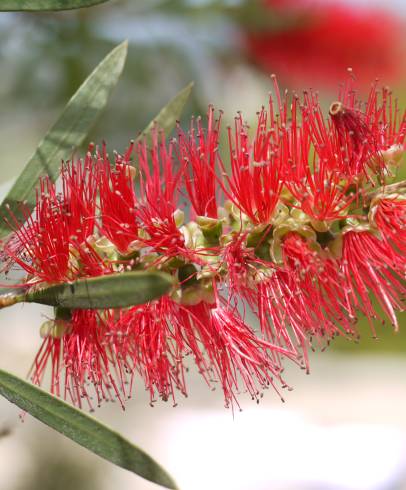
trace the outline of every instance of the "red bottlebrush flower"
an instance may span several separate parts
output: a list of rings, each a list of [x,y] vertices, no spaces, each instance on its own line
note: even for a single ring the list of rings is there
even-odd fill
[[[80,161],[67,164],[62,167],[61,174],[62,193],[58,193],[55,185],[47,177],[40,180],[40,187],[36,199],[37,203],[33,214],[26,213],[26,221],[23,225],[11,216],[15,233],[5,246],[5,252],[11,261],[17,264],[30,275],[30,283],[48,283],[68,281],[81,276],[100,274],[103,262],[89,246],[86,242],[93,232],[96,219],[96,203],[97,177],[89,153],[84,162]],[[81,256],[81,269],[79,272],[76,258]],[[93,272],[89,274],[85,273],[86,268]]]
[[[185,162],[185,185],[190,201],[197,216],[205,216],[211,218],[217,218],[217,205],[216,192],[217,188],[216,175],[216,164],[222,112],[217,120],[215,119],[213,106],[209,106],[208,114],[207,131],[203,128],[201,118],[197,118],[197,131],[193,119],[192,121],[189,134],[187,136],[179,127],[179,150],[181,160]]]
[[[275,105],[271,97],[268,108],[258,112],[258,125],[252,138],[240,114],[236,119],[234,131],[229,128],[230,176],[217,154],[220,124],[210,106],[207,130],[193,122],[188,136],[179,129],[179,139],[166,144],[164,135],[153,129],[150,149],[145,140],[137,144],[134,154],[141,180],[133,185],[134,168],[130,165],[133,143],[123,156],[116,154],[111,166],[105,146],[93,156],[89,153],[84,161],[71,162],[62,168],[61,191],[46,178],[41,180],[34,211],[22,225],[11,216],[15,232],[4,248],[7,269],[15,265],[27,273],[22,284],[28,289],[108,274],[124,274],[129,270],[159,271],[170,275],[174,284],[169,294],[143,305],[97,311],[56,309],[56,318],[40,327],[45,338],[31,371],[33,383],[41,384],[48,363],[51,367],[51,390],[59,396],[65,396],[79,406],[116,398],[122,403],[131,396],[136,378],[141,377],[153,403],[157,397],[176,403],[176,391],[187,395],[186,375],[190,358],[209,386],[222,385],[226,406],[238,406],[237,395],[243,390],[258,400],[259,392],[269,385],[286,387],[281,377],[285,359],[309,370],[308,347],[317,343],[323,346],[337,335],[357,336],[354,324],[359,313],[366,314],[372,326],[381,309],[397,329],[396,310],[402,310],[405,296],[406,209],[405,182],[386,185],[372,191],[399,164],[404,150],[406,123],[386,88],[380,97],[374,84],[365,108],[356,100],[351,84],[345,85],[336,104],[329,109],[333,120],[325,121],[315,92],[305,93],[304,98],[281,96],[274,76]],[[197,219],[184,223],[184,213],[179,209],[178,196],[188,194]],[[260,333],[247,324],[248,310],[258,319]],[[20,297],[0,297],[0,307],[20,301]],[[224,176],[217,176],[216,162]]]
[[[240,391],[239,384],[241,378],[243,388],[256,400],[260,389],[265,389],[271,384],[276,390],[275,379],[285,385],[280,377],[281,370],[280,366],[274,363],[267,355],[267,351],[276,351],[284,355],[290,356],[291,352],[258,338],[252,330],[240,317],[236,308],[224,307],[219,304],[213,309],[206,303],[200,303],[195,306],[191,306],[184,310],[193,324],[196,332],[196,336],[200,341],[207,355],[212,373],[220,382],[225,396],[226,406],[234,402],[238,403],[235,395]],[[199,360],[201,353],[194,353],[195,357]]]
[[[335,102],[330,105],[329,113],[337,131],[341,145],[352,145],[354,153],[358,153],[365,148],[371,152],[375,149],[373,135],[366,122],[365,115],[359,110],[348,108],[344,106],[341,102]],[[372,144],[372,148],[367,147]]]
[[[315,242],[309,241],[297,233],[292,232],[285,236],[281,245],[282,249],[285,270],[289,271],[289,276],[293,278],[303,306],[308,312],[303,312],[303,317],[313,316],[313,322],[307,326],[308,332],[314,335],[331,338],[341,331],[351,333],[352,329],[345,316],[348,310],[345,294],[342,289],[343,276],[335,259],[329,256],[328,252],[319,250],[320,245]]]
[[[391,173],[401,158],[406,131],[406,115],[401,116],[397,106],[386,89],[379,95],[376,84],[373,85],[365,108],[361,110],[361,104],[357,100],[350,80],[339,95],[339,101],[333,103],[330,108],[331,120],[327,123],[324,118],[319,104],[317,94],[305,92],[304,103],[302,107],[302,127],[296,127],[296,117],[293,118],[292,129],[287,132],[289,143],[285,145],[292,165],[287,167],[287,186],[294,196],[302,202],[301,196],[309,196],[310,202],[304,211],[315,218],[322,220],[336,219],[346,213],[349,206],[363,194],[360,183],[363,179],[374,186],[376,176],[381,184],[386,174]]]
[[[380,235],[387,245],[394,248],[395,253],[406,255],[406,199],[402,198],[398,196],[391,195],[378,198],[376,203],[373,203],[371,209],[371,215],[370,219],[375,223],[380,232]]]
[[[105,400],[113,401],[117,398],[122,406],[126,395],[125,383],[126,379],[126,367],[122,358],[116,355],[116,349],[109,336],[113,314],[107,310],[101,312],[94,310],[74,310],[70,319],[63,319],[47,322],[42,328],[42,333],[45,338],[31,369],[31,378],[33,383],[41,384],[49,361],[52,367],[51,374],[51,392],[66,399],[70,399],[75,405],[82,407],[83,399],[93,410],[93,392],[96,396],[97,407]]]
[[[129,165],[130,158],[134,148],[134,144],[131,144],[124,157],[116,155],[116,161],[114,166],[112,166],[106,154],[105,146],[102,153],[99,157],[100,162],[99,175],[100,208],[101,218],[101,231],[118,249],[123,254],[128,253],[128,247],[138,236],[138,231],[137,214],[136,209],[138,205],[134,185],[134,178],[135,168]]]
[[[14,219],[14,235],[5,247],[5,253],[9,258],[9,262],[14,262],[34,278],[34,282],[50,282],[67,280],[69,276],[68,268],[70,236],[72,230],[70,218],[63,202],[58,197],[54,185],[46,178],[40,181],[40,189],[37,193],[37,204],[33,215],[27,215],[25,224],[21,225]]]
[[[301,292],[297,287],[294,279],[289,272],[280,267],[269,278],[258,284],[255,297],[253,296],[250,303],[257,306],[255,306],[261,327],[261,330],[266,338],[273,343],[283,346],[295,354],[302,367],[309,371],[308,349],[309,345],[309,341],[307,337],[307,333],[312,331],[313,323],[306,310],[301,299]]]
[[[248,233],[235,233],[233,238],[229,243],[225,244],[222,250],[222,260],[228,272],[228,285],[231,298],[237,298],[245,295],[246,291],[250,289],[249,280],[250,282],[250,272],[256,272],[257,268],[262,264],[261,260],[256,256],[254,248],[247,246],[247,237]],[[259,247],[261,245],[261,236],[258,240]]]
[[[406,293],[406,289],[397,271],[404,269],[404,257],[396,254],[387,243],[368,231],[357,231],[347,231],[343,237],[343,247],[341,267],[346,279],[346,294],[351,305],[351,316],[356,319],[356,309],[362,312],[368,319],[375,336],[375,331],[372,320],[380,317],[373,304],[371,298],[371,292],[397,331],[398,327],[395,311],[403,311],[402,299]]]
[[[352,67],[358,75],[359,84],[367,89],[370,81],[377,76],[394,82],[405,74],[399,61],[402,57],[402,24],[392,15],[376,9],[363,9],[338,4],[313,3],[300,1],[284,12],[287,28],[260,28],[256,31],[249,30],[244,37],[246,50],[251,59],[267,72],[278,72],[280,77],[291,85],[314,83],[315,78],[321,84],[333,86],[347,67]],[[264,16],[273,2],[263,1]]]
[[[141,173],[140,178],[140,197],[137,215],[143,230],[148,235],[139,238],[156,252],[161,252],[167,259],[180,254],[189,254],[185,247],[184,238],[177,225],[175,219],[180,182],[183,169],[174,170],[173,141],[167,147],[164,135],[159,135],[156,129],[152,133],[152,149],[148,150],[146,141],[139,144],[136,150]]]
[[[309,242],[298,233],[290,232],[283,239],[281,244],[282,254],[282,263],[264,274],[265,278],[256,285],[246,297],[253,311],[258,315],[262,332],[271,342],[284,347],[297,355],[298,359],[303,358],[303,368],[310,369],[307,351],[310,343],[310,338],[315,337],[320,343],[323,339],[328,342],[336,336],[343,333],[353,335],[354,331],[349,318],[345,295],[342,289],[342,275],[339,269],[339,264],[325,251],[321,253],[315,248],[318,244]]]
[[[355,80],[350,76],[340,90],[338,102],[333,103],[330,109],[330,114],[336,127],[342,134],[344,139],[345,134],[349,135],[354,143],[355,151],[366,141],[371,141],[376,147],[376,151],[384,151],[395,145],[403,146],[406,135],[406,110],[401,115],[397,100],[393,99],[391,90],[385,85],[380,90],[377,80],[371,85],[366,103],[362,104],[356,97]]]
[[[290,352],[292,356],[299,356],[298,347],[306,356],[307,344],[306,336],[302,327],[298,312],[294,305],[290,310],[295,293],[290,288],[290,284],[286,284],[286,291],[281,295],[281,291],[285,286],[282,276],[289,276],[286,272],[272,262],[260,258],[256,255],[256,251],[264,252],[269,246],[269,230],[265,230],[255,241],[255,246],[247,247],[247,233],[240,233],[224,247],[222,257],[228,272],[228,288],[229,294],[228,303],[237,305],[240,300],[246,301],[251,310],[258,318],[261,330],[265,338],[274,345],[278,345]],[[273,350],[270,354],[275,363],[280,364],[280,352]],[[293,341],[288,331],[288,324],[292,328],[294,337]],[[286,304],[281,305],[286,299]]]
[[[184,356],[186,352],[186,347],[182,335],[179,330],[179,306],[169,298],[165,297],[157,301],[131,308],[127,311],[123,311],[113,329],[112,338],[120,334],[115,342],[117,353],[125,362],[127,367],[134,377],[137,373],[141,376],[150,395],[151,405],[156,399],[156,393],[164,402],[171,398],[176,405],[175,390],[179,391],[186,396]]]
[[[283,167],[286,187],[298,202],[297,206],[312,219],[320,221],[333,221],[346,215],[349,207],[356,197],[349,191],[353,180],[345,181],[343,172],[345,168],[346,176],[348,166],[341,151],[337,151],[334,136],[324,121],[317,98],[314,94],[305,93],[305,103],[302,107],[302,124],[298,126],[297,97],[292,98],[292,116],[290,128],[282,128],[282,136],[281,157],[284,163]]]
[[[84,242],[93,233],[96,220],[96,198],[98,188],[96,174],[92,157],[89,151],[83,161],[75,163],[72,161],[62,166],[61,175],[62,192],[61,197],[64,203],[66,215],[69,221],[70,233],[70,239],[80,244]]]
[[[241,235],[227,245],[224,250],[229,278],[228,285],[232,299],[243,298],[258,317],[263,334],[272,343],[280,346],[300,357],[304,356],[304,366],[308,369],[307,351],[309,343],[308,336],[313,336],[320,340],[324,338],[328,341],[336,335],[343,333],[351,335],[355,333],[348,318],[348,308],[342,286],[343,278],[338,262],[325,251],[321,253],[315,241],[312,250],[310,242],[297,233],[291,232],[284,237],[281,246],[284,262],[280,265],[257,258],[245,245],[245,236]],[[275,359],[279,358],[278,353],[274,351]]]
[[[280,379],[280,367],[271,362],[267,355],[267,350],[274,350],[289,356],[290,352],[257,338],[251,328],[246,325],[235,310],[220,306],[212,306],[205,302],[192,306],[184,306],[175,302],[167,297],[149,304],[132,308],[122,315],[118,325],[114,329],[121,330],[124,341],[121,346],[115,348],[132,373],[138,372],[142,376],[153,403],[157,394],[164,400],[171,398],[176,405],[176,389],[186,396],[185,374],[186,370],[185,357],[192,354],[199,371],[210,387],[216,381],[221,382],[227,406],[235,402],[241,378],[244,387],[255,399],[258,395],[258,389],[274,383],[273,376]]]
[[[231,128],[228,129],[231,166],[231,176],[228,176],[222,164],[222,168],[225,180],[228,185],[228,189],[222,184],[223,190],[227,196],[239,210],[247,215],[254,224],[265,224],[269,223],[278,202],[283,185],[279,149],[278,133],[275,129],[277,125],[273,109],[272,99],[270,99],[269,115],[263,107],[258,116],[258,123],[255,137],[251,142],[248,133],[248,129],[244,123],[241,115],[235,118],[234,137]]]
[[[406,112],[400,115],[397,100],[393,101],[391,93],[387,87],[383,87],[380,94],[376,82],[372,85],[367,102],[364,109],[356,98],[353,80],[349,79],[344,86],[339,96],[339,100],[331,104],[329,113],[338,137],[338,151],[344,152],[346,159],[349,163],[349,170],[352,175],[367,173],[367,168],[371,169],[382,177],[387,168],[387,164],[392,164],[391,158],[393,153],[402,149],[406,135]]]

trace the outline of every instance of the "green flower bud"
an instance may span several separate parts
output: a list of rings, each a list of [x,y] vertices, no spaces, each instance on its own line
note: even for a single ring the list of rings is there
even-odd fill
[[[201,230],[203,235],[207,242],[208,246],[218,245],[222,232],[222,221],[218,219],[211,218],[202,216],[198,216],[196,221]]]
[[[46,338],[50,337],[55,338],[61,338],[65,335],[71,333],[72,328],[70,323],[64,320],[48,320],[41,325],[40,330],[40,334],[41,338]]]

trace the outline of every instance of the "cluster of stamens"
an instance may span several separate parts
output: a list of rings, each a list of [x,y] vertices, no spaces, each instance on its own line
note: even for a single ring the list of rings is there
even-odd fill
[[[405,293],[406,196],[404,183],[393,183],[403,154],[406,123],[386,87],[380,94],[375,83],[365,107],[358,103],[350,81],[343,88],[325,120],[315,92],[305,92],[304,97],[281,95],[274,78],[275,100],[270,96],[269,107],[258,112],[258,125],[253,132],[238,113],[233,127],[228,128],[228,152],[219,147],[222,114],[216,119],[213,107],[209,107],[206,126],[201,119],[193,120],[188,133],[178,127],[177,138],[168,142],[156,127],[149,139],[131,143],[127,151],[110,159],[105,148],[90,148],[85,159],[64,164],[61,175],[61,189],[46,178],[41,181],[34,214],[27,214],[25,224],[9,218],[13,233],[4,247],[7,271],[15,265],[27,272],[24,285],[28,290],[77,279],[136,270],[160,270],[172,276],[175,285],[169,294],[148,303],[127,308],[99,310],[56,310],[56,317],[41,326],[42,346],[32,367],[32,381],[41,384],[49,359],[52,365],[52,391],[80,405],[85,398],[91,407],[105,399],[119,399],[121,403],[133,392],[134,379],[141,377],[153,401],[157,396],[175,401],[176,389],[186,395],[187,357],[191,357],[209,386],[220,382],[228,406],[240,391],[248,391],[255,400],[267,386],[287,387],[281,376],[284,358],[292,360],[308,371],[307,349],[317,342],[322,347],[338,334],[357,339],[356,319],[365,314],[375,335],[375,320],[387,317],[397,330],[396,312],[402,310]]]

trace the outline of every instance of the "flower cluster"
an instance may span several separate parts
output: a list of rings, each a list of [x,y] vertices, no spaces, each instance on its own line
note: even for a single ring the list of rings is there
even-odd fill
[[[22,224],[10,218],[13,232],[4,249],[7,270],[16,265],[26,272],[25,287],[31,288],[131,270],[160,270],[172,275],[175,285],[169,294],[146,304],[121,309],[81,310],[56,309],[55,317],[41,326],[43,342],[32,367],[32,381],[40,384],[50,363],[52,392],[70,399],[74,404],[94,406],[105,400],[119,399],[121,405],[132,393],[135,380],[141,377],[153,403],[157,397],[175,402],[176,391],[186,395],[186,371],[193,362],[210,388],[220,383],[227,405],[238,405],[237,394],[245,391],[258,400],[263,389],[272,386],[278,391],[287,386],[281,376],[286,358],[308,370],[308,348],[314,343],[323,346],[336,336],[357,337],[356,321],[359,314],[367,316],[373,330],[375,321],[386,318],[397,329],[396,311],[402,310],[405,295],[406,187],[403,183],[392,183],[403,154],[406,131],[406,116],[401,114],[389,90],[373,85],[366,104],[357,101],[351,77],[341,89],[338,100],[331,104],[327,119],[323,114],[316,92],[305,92],[303,97],[282,95],[273,76],[274,97],[259,111],[256,128],[250,129],[240,113],[228,130],[228,144],[224,150],[220,149],[221,118],[210,105],[206,124],[202,117],[192,121],[189,131],[177,130],[177,138],[170,141],[155,127],[148,139],[132,142],[125,153],[109,156],[105,147],[91,148],[84,159],[65,163],[57,186],[46,177],[40,181],[35,211]],[[258,333],[251,323],[259,325]]]

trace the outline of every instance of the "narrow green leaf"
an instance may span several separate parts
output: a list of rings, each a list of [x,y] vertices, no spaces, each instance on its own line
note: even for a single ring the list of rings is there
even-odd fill
[[[150,139],[150,131],[156,123],[160,129],[164,130],[165,134],[169,135],[175,126],[177,121],[179,120],[183,111],[185,105],[191,93],[194,83],[191,82],[179,92],[169,101],[167,105],[163,107],[157,115],[150,123],[143,132],[137,139],[138,140],[144,136]]]
[[[21,289],[5,288],[0,288],[0,308],[23,302],[30,302],[72,309],[89,309],[122,308],[144,303],[158,298],[167,293],[173,284],[171,276],[164,273],[156,272],[131,271],[90,278],[80,279],[71,283],[58,284],[27,293]]]
[[[0,394],[19,407],[52,428],[103,458],[148,480],[170,489],[177,489],[176,484],[169,474],[147,454],[116,432],[86,414],[39,388],[3,370],[0,370]]]
[[[0,0],[0,11],[52,11],[76,9],[93,6],[99,4],[107,2],[109,0]]]
[[[106,105],[109,97],[120,76],[124,66],[127,52],[127,42],[124,42],[111,51],[83,83],[68,103],[59,119],[49,131],[41,142],[10,191],[0,206],[0,239],[8,235],[10,230],[4,220],[10,216],[10,211],[18,218],[24,218],[21,207],[22,202],[26,208],[32,210],[35,204],[35,189],[41,176],[48,175],[54,182],[58,177],[62,160],[71,157],[73,150],[82,143],[96,119]]]
[[[94,309],[127,307],[133,305],[142,304],[157,298],[168,292],[173,283],[170,275],[157,272],[150,272],[133,271],[79,280],[72,283],[56,285],[20,296],[18,301],[32,302],[72,309]]]

